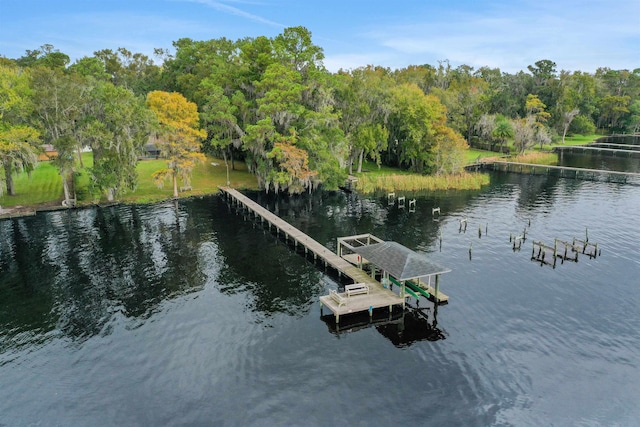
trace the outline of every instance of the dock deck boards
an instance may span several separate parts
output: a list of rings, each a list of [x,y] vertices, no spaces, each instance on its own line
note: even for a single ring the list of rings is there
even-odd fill
[[[435,288],[428,284],[421,281],[418,281],[417,285],[421,288],[425,290],[431,295],[431,299],[435,300],[436,298],[436,292]],[[438,290],[437,294],[437,298],[436,303],[440,304],[448,302],[449,298],[449,296],[445,294]]]
[[[336,317],[347,314],[368,311],[370,307],[373,309],[385,307],[390,307],[403,303],[403,298],[392,291],[384,288],[380,283],[374,280],[369,276],[365,274],[368,279],[367,284],[370,287],[369,294],[364,294],[349,296],[345,293],[338,294],[345,298],[347,302],[343,306],[338,306],[337,302],[327,295],[320,297],[320,302],[332,311]]]

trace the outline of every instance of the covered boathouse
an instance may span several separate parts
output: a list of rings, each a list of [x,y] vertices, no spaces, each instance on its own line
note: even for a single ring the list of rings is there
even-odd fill
[[[321,308],[325,306],[333,312],[337,323],[341,315],[369,311],[369,315],[373,316],[373,309],[385,307],[392,311],[394,305],[402,305],[404,310],[406,298],[411,296],[417,299],[424,297],[438,304],[445,304],[449,297],[439,291],[439,275],[452,271],[433,262],[422,255],[396,242],[384,241],[370,234],[358,235],[338,238],[337,255],[368,273],[362,282],[345,286],[344,292],[332,291],[327,295],[320,297]]]

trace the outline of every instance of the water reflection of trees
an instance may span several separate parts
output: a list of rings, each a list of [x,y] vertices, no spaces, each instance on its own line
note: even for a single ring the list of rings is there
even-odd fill
[[[237,214],[233,208],[227,206],[220,200],[216,215],[225,219],[212,224],[218,238],[218,250],[222,261],[219,275],[216,280],[222,292],[230,294],[241,292],[251,294],[250,309],[268,315],[280,312],[298,316],[315,301],[317,296],[323,289],[318,285],[322,279],[322,273],[315,267],[273,235],[258,222],[254,223],[252,217],[247,216],[241,212]]]
[[[362,196],[355,193],[331,192],[297,196],[292,197],[269,195],[262,193],[250,193],[249,196],[299,229],[331,249],[336,249],[336,237],[366,233],[371,233],[385,240],[393,240],[412,248],[429,248],[437,241],[441,225],[439,221],[435,221],[430,208],[439,206],[446,215],[453,215],[464,210],[468,203],[480,193],[475,191],[445,195],[436,193],[429,195],[416,195],[418,208],[413,212],[409,212],[408,207],[402,208],[388,205],[386,195]],[[414,197],[408,194],[407,199]]]
[[[128,318],[148,318],[166,299],[202,289],[209,280],[224,293],[247,292],[249,309],[269,315],[278,312],[299,315],[315,301],[318,294],[323,291],[322,272],[273,236],[232,212],[217,196],[183,201],[176,205],[172,202],[149,206],[118,206],[49,213],[0,223],[0,340],[0,348],[10,344],[11,338],[25,331],[56,331],[74,339],[83,339],[101,333],[108,333],[108,324],[115,315],[122,315]],[[214,251],[202,250],[203,244]],[[215,268],[210,268],[212,263],[220,264]]]
[[[128,317],[145,317],[167,297],[202,288],[205,278],[196,262],[202,233],[191,233],[186,224],[193,206],[185,203],[176,210],[173,205],[146,207],[123,206],[56,212],[4,222],[1,230],[2,238],[0,291],[6,296],[0,304],[0,324],[6,333],[12,336],[23,331],[36,330],[49,331],[55,328],[75,340],[100,333],[116,311]]]
[[[8,340],[17,335],[26,331],[35,330],[47,332],[55,327],[55,323],[49,315],[53,304],[53,297],[50,291],[50,277],[43,273],[41,254],[38,245],[33,242],[39,238],[37,231],[28,226],[28,221],[20,219],[0,222],[0,350],[3,346],[1,337],[6,334]]]
[[[591,169],[597,169],[629,172],[640,173],[640,163],[637,154],[630,155],[623,153],[619,153],[577,152],[567,152],[562,154],[561,165],[566,166]]]

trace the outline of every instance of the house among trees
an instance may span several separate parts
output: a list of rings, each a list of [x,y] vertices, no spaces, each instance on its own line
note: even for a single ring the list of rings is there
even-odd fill
[[[58,156],[58,152],[55,147],[51,144],[42,144],[43,152],[39,154],[38,159],[40,161],[46,161],[51,160]]]
[[[159,147],[154,143],[152,142],[148,142],[144,147],[143,158],[148,158],[146,159],[153,158],[158,159],[160,155],[161,151]]]

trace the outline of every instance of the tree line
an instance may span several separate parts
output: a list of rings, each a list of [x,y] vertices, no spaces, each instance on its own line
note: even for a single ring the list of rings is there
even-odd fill
[[[323,66],[323,49],[312,42],[311,34],[305,27],[291,27],[274,37],[245,38],[234,41],[224,38],[202,41],[185,38],[173,43],[174,51],[155,49],[156,60],[121,48],[100,50],[71,64],[68,56],[48,44],[15,59],[0,57],[0,158],[9,195],[14,171],[32,169],[41,143],[53,144],[59,153],[56,161],[62,177],[71,174],[80,148],[91,146],[94,162],[91,171],[95,192],[112,199],[136,186],[135,165],[143,146],[150,141],[157,143],[168,161],[167,168],[155,174],[159,183],[169,176],[177,193],[177,179],[188,183],[191,168],[203,158],[199,148],[233,163],[242,158],[265,191],[298,193],[322,187],[332,189],[343,183],[346,174],[361,169],[365,159],[422,173],[457,173],[463,166],[464,150],[471,144],[502,151],[510,140],[519,151],[577,134],[640,132],[640,71],[599,69],[594,73],[558,71],[553,60],[541,60],[514,75],[489,67],[474,68],[464,65],[453,68],[448,61],[392,70],[374,65],[330,74]]]

